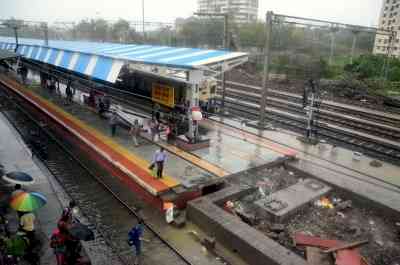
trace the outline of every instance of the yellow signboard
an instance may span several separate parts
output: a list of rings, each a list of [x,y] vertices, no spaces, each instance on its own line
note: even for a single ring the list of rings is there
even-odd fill
[[[153,83],[152,88],[152,100],[156,102],[170,107],[174,107],[175,106],[174,97],[174,87],[169,86],[156,83]]]

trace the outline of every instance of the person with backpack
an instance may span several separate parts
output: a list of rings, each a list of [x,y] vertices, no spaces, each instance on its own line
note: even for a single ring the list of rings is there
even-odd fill
[[[128,242],[129,246],[134,246],[135,250],[135,260],[134,264],[137,265],[141,264],[140,263],[141,251],[141,246],[142,236],[144,232],[144,224],[142,219],[139,219],[138,223],[129,231],[128,236]]]

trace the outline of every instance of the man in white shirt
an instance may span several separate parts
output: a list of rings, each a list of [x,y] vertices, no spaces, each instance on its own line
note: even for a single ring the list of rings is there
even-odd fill
[[[155,164],[157,167],[157,178],[162,178],[163,168],[164,168],[164,164],[167,158],[167,155],[163,147],[162,147],[157,151],[155,153],[153,159],[153,165]]]

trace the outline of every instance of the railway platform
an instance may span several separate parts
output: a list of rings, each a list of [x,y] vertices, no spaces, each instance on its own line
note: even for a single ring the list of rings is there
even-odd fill
[[[85,150],[91,154],[96,153],[93,157],[101,164],[112,164],[117,177],[122,176],[121,180],[128,185],[140,186],[141,190],[150,194],[154,198],[148,199],[160,207],[163,201],[173,201],[180,205],[189,199],[200,196],[205,190],[221,183],[225,176],[289,156],[295,156],[295,152],[289,149],[266,144],[262,146],[232,134],[227,131],[222,132],[213,128],[208,128],[205,133],[211,140],[211,147],[191,152],[184,151],[162,140],[156,143],[149,140],[150,136],[143,132],[140,147],[135,147],[127,131],[119,128],[115,137],[111,137],[109,124],[107,120],[102,119],[89,107],[80,102],[79,96],[75,98],[77,104],[65,105],[64,99],[57,95],[52,95],[46,90],[36,86],[23,87],[14,80],[1,78],[12,84],[16,93],[25,98],[59,123],[71,134],[75,135],[81,143],[85,144]],[[165,177],[157,180],[148,169],[154,153],[161,145],[168,151],[168,160],[165,167]],[[133,120],[136,116],[131,113],[126,113]],[[115,171],[115,167],[119,170],[119,174]],[[136,186],[134,191],[139,191]]]
[[[358,159],[354,159],[353,151],[339,147],[334,147],[326,143],[321,143],[315,146],[308,145],[303,143],[297,139],[298,134],[284,130],[258,130],[252,127],[242,127],[241,121],[226,117],[214,117],[207,122],[211,126],[228,127],[225,129],[233,132],[237,131],[238,137],[255,138],[270,145],[274,144],[295,150],[297,153],[297,158],[311,162],[318,167],[330,170],[349,178],[354,178],[387,188],[394,188],[400,190],[400,167],[394,164],[380,160],[382,167],[373,167],[370,164],[374,159],[365,155]]]
[[[46,265],[50,265],[57,264],[52,250],[49,246],[49,239],[53,230],[54,229],[63,209],[68,203],[70,199],[61,186],[57,181],[39,160],[32,156],[31,152],[12,125],[8,122],[7,118],[0,114],[0,161],[7,171],[11,171],[16,170],[25,172],[33,176],[35,180],[35,184],[24,188],[29,191],[37,191],[42,193],[48,198],[48,203],[36,212],[38,220],[36,231],[43,243],[43,248],[41,251],[41,264]],[[191,232],[195,231],[201,238],[206,236],[198,227],[189,222],[184,228],[177,228],[173,226],[166,226],[163,216],[161,215],[151,207],[143,207],[142,212],[145,219],[149,222],[172,244],[194,265],[206,264],[213,265],[220,265],[225,264],[222,260],[218,259],[213,255],[204,252],[202,246],[198,240],[192,236]],[[111,264],[115,265],[119,265],[123,264],[115,253],[106,245],[101,237],[96,237],[95,241],[89,242],[82,242],[85,252],[91,260],[92,264],[101,265]],[[222,246],[217,245],[217,250],[223,254],[225,258],[239,265],[247,265],[238,256]],[[129,193],[129,187],[124,186],[123,191]],[[81,221],[85,221],[85,216],[79,216]],[[167,259],[164,264],[171,264]],[[13,185],[9,185],[8,189],[12,189]],[[146,244],[143,248],[147,250]]]
[[[56,181],[32,154],[21,138],[18,133],[3,114],[0,114],[0,161],[3,165],[6,171],[19,171],[26,172],[34,178],[35,182],[33,185],[22,187],[28,191],[33,191],[40,192],[47,197],[47,204],[42,208],[35,212],[37,218],[36,229],[36,235],[40,240],[42,244],[42,248],[40,252],[41,260],[41,264],[55,264],[56,262],[53,251],[49,246],[49,239],[53,231],[56,227],[63,208],[68,204],[68,197],[59,186],[58,188]],[[89,243],[83,243],[85,252],[95,264],[120,264],[117,259],[112,258],[112,251],[105,246],[100,249],[97,241]],[[11,219],[9,225],[11,232],[15,231],[18,227],[16,213],[11,214],[12,218],[15,214],[15,219]],[[9,190],[14,186],[11,184],[7,184],[2,181],[1,186],[7,185]],[[93,248],[97,243],[97,249]],[[6,197],[2,196],[2,200]]]

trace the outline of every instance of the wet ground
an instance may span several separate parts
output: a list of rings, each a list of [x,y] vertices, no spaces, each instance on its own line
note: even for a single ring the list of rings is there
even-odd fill
[[[229,261],[224,261],[217,256],[204,250],[201,244],[197,242],[194,242],[190,232],[195,231],[199,234],[203,235],[199,229],[190,223],[187,223],[184,228],[179,228],[165,224],[165,218],[161,213],[148,206],[141,200],[127,187],[108,178],[108,184],[112,185],[113,190],[125,201],[129,202],[128,204],[140,211],[142,217],[156,227],[156,229],[164,236],[162,237],[176,247],[195,264],[246,264],[236,255],[231,253],[231,251],[219,246],[219,254],[222,253],[227,257]],[[160,255],[160,253],[154,254],[155,249],[153,245],[151,245],[156,243],[150,242],[153,244],[146,243],[144,247],[143,247],[146,253],[143,258],[150,260],[152,256]],[[114,211],[109,212],[104,210],[103,213],[107,213],[107,217],[115,219]],[[78,194],[90,194],[86,191],[81,191],[76,186],[72,186]],[[86,208],[94,207],[96,210],[100,208],[99,205],[87,204],[89,205],[81,205]],[[99,199],[97,203],[101,204],[105,199]],[[97,116],[92,113],[93,118]],[[148,231],[145,237],[148,238]],[[109,229],[114,230],[111,226]],[[74,150],[72,146],[70,150]],[[104,176],[107,177],[106,173]]]
[[[361,205],[355,204],[347,194],[332,192],[326,197],[333,205],[333,209],[326,208],[314,202],[310,204],[302,211],[284,222],[282,231],[276,231],[273,227],[277,224],[259,216],[254,202],[263,198],[267,199],[270,194],[282,189],[288,188],[304,178],[300,173],[295,173],[280,166],[269,169],[265,168],[229,179],[230,183],[255,188],[253,193],[233,201],[235,212],[243,221],[251,225],[263,233],[299,255],[305,258],[304,249],[299,249],[294,246],[292,237],[294,233],[299,232],[328,239],[334,239],[349,242],[368,239],[370,243],[360,248],[362,254],[371,265],[387,265],[400,255],[400,220],[394,220],[378,211],[369,209]],[[342,209],[344,202],[351,204],[348,208]]]

